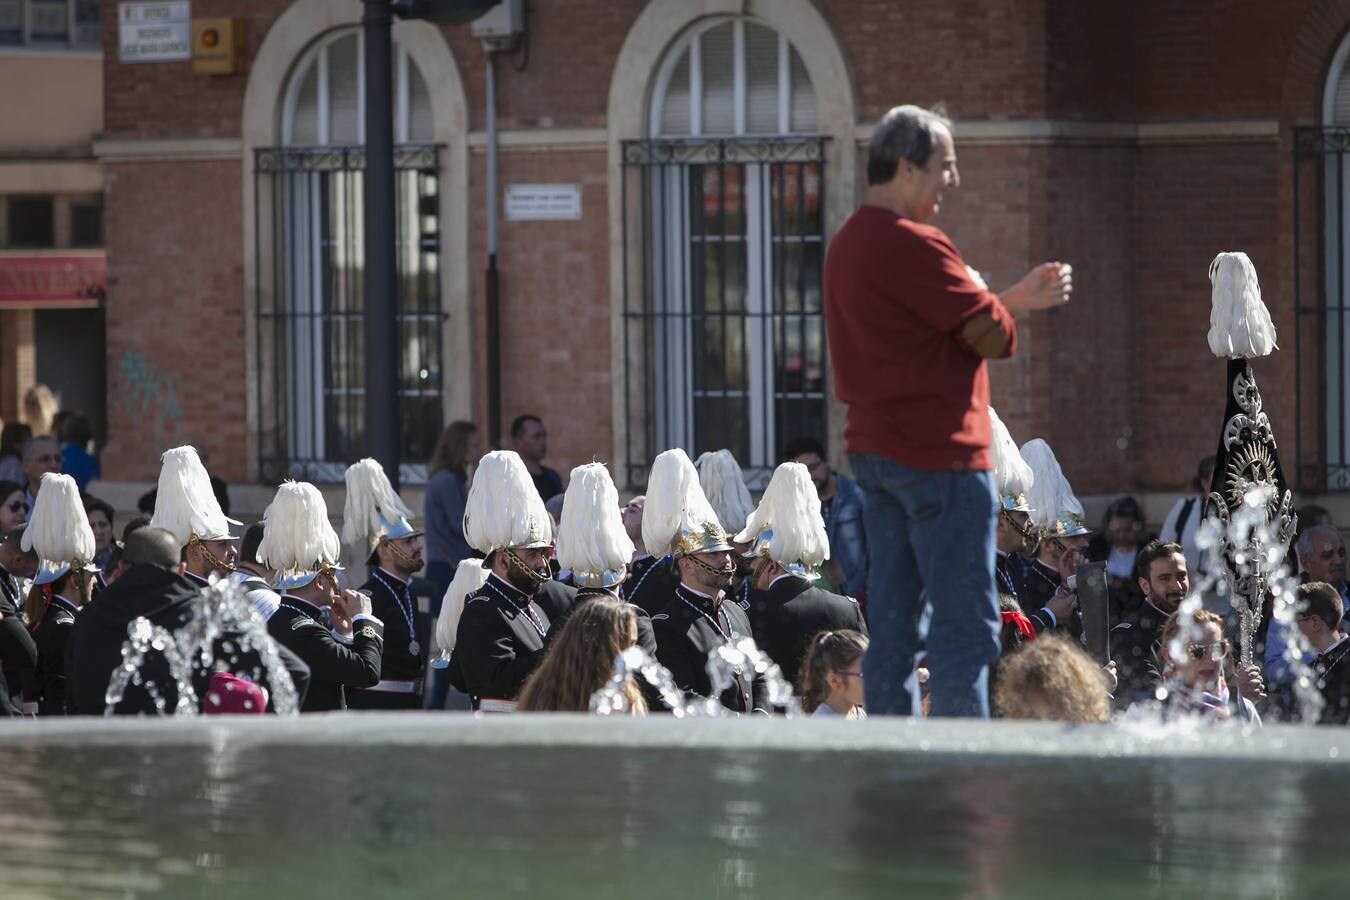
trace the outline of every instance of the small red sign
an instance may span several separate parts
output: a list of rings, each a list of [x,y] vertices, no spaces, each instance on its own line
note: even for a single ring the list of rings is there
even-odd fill
[[[0,308],[73,308],[98,306],[104,297],[107,286],[107,268],[104,250],[63,250],[54,252],[28,253],[0,252]]]

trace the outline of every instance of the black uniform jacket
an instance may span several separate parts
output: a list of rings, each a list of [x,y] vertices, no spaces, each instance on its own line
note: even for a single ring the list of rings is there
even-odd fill
[[[490,574],[484,586],[468,596],[458,626],[455,645],[449,669],[452,685],[471,696],[475,709],[483,698],[514,700],[528,677],[541,660],[545,651],[545,637],[551,628],[548,616],[531,598],[494,574]]]
[[[67,688],[69,712],[80,715],[104,715],[105,697],[112,674],[122,664],[121,649],[128,638],[127,629],[131,621],[142,616],[174,633],[192,621],[201,598],[202,580],[150,565],[134,565],[88,603],[77,618],[69,644],[67,659]],[[215,667],[249,679],[273,692],[259,652],[242,649],[238,632],[226,631],[214,644]],[[143,682],[152,683],[165,701],[165,712],[172,713],[177,704],[177,690],[166,661],[160,654],[148,654],[141,668]],[[122,700],[113,711],[118,714],[158,715],[154,699],[144,687],[129,684]],[[309,668],[297,657],[278,644],[277,650],[301,701],[309,683]],[[204,701],[212,672],[194,660],[193,684],[200,704]]]
[[[541,609],[555,628],[558,622],[566,617],[577,600],[577,589],[571,585],[556,579],[549,579],[541,584],[531,598],[537,608]]]
[[[39,716],[66,715],[66,694],[67,690],[66,663],[67,645],[78,614],[78,607],[65,598],[58,595],[53,597],[33,635],[38,653],[37,673],[41,692],[39,703]]]
[[[1059,588],[1061,581],[1059,573],[1037,560],[1028,560],[1010,555],[1002,560],[1011,572],[1016,588],[1016,598],[1038,634],[1051,630],[1065,630],[1076,639],[1081,638],[1083,628],[1081,612],[1076,604],[1067,620],[1053,621],[1046,607]],[[1001,583],[996,562],[996,582]]]
[[[652,615],[661,612],[672,600],[680,581],[670,557],[658,558],[647,556],[635,562],[621,588],[622,597]]]
[[[24,604],[18,578],[0,567],[0,671],[0,713],[18,714],[18,707],[10,705],[10,692],[21,692],[23,700],[38,701],[40,694],[40,685],[37,679],[37,647],[20,614]]]
[[[728,641],[754,636],[746,611],[733,601],[725,600],[717,604],[710,598],[681,585],[669,605],[652,617],[659,661],[670,671],[675,682],[687,695],[710,697],[713,688],[706,668],[709,654]],[[746,713],[758,709],[769,712],[767,688],[762,677],[750,671],[734,676],[732,684],[717,698],[729,710]]]
[[[430,627],[427,618],[418,611],[410,584],[380,568],[372,568],[368,579],[361,589],[371,592],[372,614],[384,623],[384,642],[380,680],[415,682],[416,689],[409,693],[354,689],[345,692],[349,709],[421,709],[421,690],[430,640]],[[410,648],[414,640],[417,644],[417,655],[412,653]]]
[[[867,635],[867,628],[860,608],[856,600],[813,587],[811,582],[795,575],[785,575],[778,578],[766,590],[752,590],[750,594],[748,616],[758,646],[777,663],[785,678],[795,687],[811,639],[819,632],[848,629]]]
[[[370,687],[380,680],[383,645],[383,626],[368,618],[356,618],[353,623],[354,638],[350,646],[340,641],[321,622],[322,610],[297,596],[282,594],[280,607],[268,622],[268,631],[277,642],[289,648],[309,666],[311,673],[309,689],[301,708],[302,713],[346,709],[345,687]]]
[[[1157,651],[1161,629],[1167,618],[1166,614],[1145,600],[1110,631],[1110,658],[1116,663],[1118,684],[1115,696],[1117,708],[1123,708],[1142,699],[1152,698],[1160,681]]]
[[[1318,687],[1325,703],[1319,722],[1323,724],[1350,724],[1350,638],[1346,638],[1323,654],[1318,656],[1314,664],[1314,670],[1318,676]]]

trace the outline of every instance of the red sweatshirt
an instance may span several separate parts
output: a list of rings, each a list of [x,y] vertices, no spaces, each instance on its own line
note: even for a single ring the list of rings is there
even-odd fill
[[[939,229],[900,218],[885,208],[865,205],[854,213],[829,243],[824,272],[826,326],[836,393],[848,405],[847,452],[881,455],[917,471],[991,470],[988,373],[986,364],[960,337],[965,322],[982,313],[990,314],[1008,339],[1007,356],[1015,349],[1016,329],[1012,316],[996,295],[973,282],[957,249]]]

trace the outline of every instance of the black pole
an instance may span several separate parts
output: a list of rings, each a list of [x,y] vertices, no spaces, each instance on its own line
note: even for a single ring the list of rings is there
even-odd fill
[[[497,221],[497,143],[495,97],[495,52],[489,47],[486,51],[485,91],[488,142],[486,158],[488,257],[485,277],[486,301],[488,400],[488,434],[494,450],[503,446],[501,403],[501,349],[499,272],[497,264],[498,244]]]
[[[365,441],[367,453],[380,463],[397,491],[399,485],[399,466],[401,455],[401,423],[398,392],[399,358],[395,256],[395,182],[393,160],[391,0],[363,0],[364,11],[362,22],[364,33],[366,162],[364,184],[364,231]]]

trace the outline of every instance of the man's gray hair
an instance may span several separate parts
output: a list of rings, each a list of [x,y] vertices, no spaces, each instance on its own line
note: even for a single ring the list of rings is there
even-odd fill
[[[59,447],[59,441],[53,435],[43,435],[30,438],[22,443],[20,450],[20,457],[21,461],[27,461],[33,448],[40,444],[49,444]]]
[[[1295,546],[1301,566],[1306,567],[1306,559],[1312,555],[1314,550],[1313,543],[1314,538],[1320,537],[1329,541],[1343,541],[1339,531],[1336,527],[1327,525],[1314,525],[1303,530],[1299,536]]]
[[[869,145],[867,172],[869,185],[882,185],[890,182],[895,176],[901,161],[906,160],[921,168],[926,165],[937,143],[936,131],[938,127],[951,131],[952,124],[941,105],[931,110],[912,105],[902,105],[890,109],[875,126]]]

